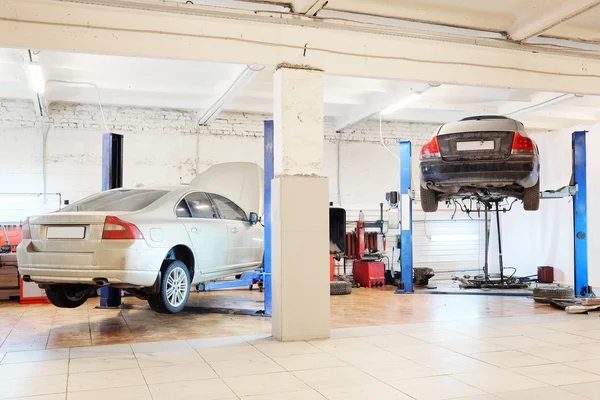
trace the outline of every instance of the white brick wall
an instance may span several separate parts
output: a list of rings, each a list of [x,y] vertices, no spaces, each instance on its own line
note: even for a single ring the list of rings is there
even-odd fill
[[[252,161],[262,164],[263,152],[262,145],[263,123],[270,115],[243,113],[224,113],[208,127],[197,126],[197,113],[185,110],[104,106],[107,130],[125,135],[125,185],[130,186],[176,184],[189,181],[196,173],[215,163],[230,161]],[[68,200],[74,201],[97,190],[101,184],[101,134],[106,130],[98,105],[55,103],[49,107],[49,117],[42,119],[35,116],[32,102],[21,100],[0,100],[0,128],[4,139],[0,175],[4,183],[2,192],[42,192],[42,129],[50,123],[46,153],[47,191],[62,192]],[[342,194],[343,203],[378,202],[385,192],[397,187],[397,160],[380,145],[379,120],[370,120],[359,124],[343,133],[340,150]],[[396,152],[398,139],[411,139],[416,147],[433,134],[436,125],[399,122],[383,122],[382,134],[386,143]],[[332,200],[337,201],[337,146],[338,134],[334,130],[334,121],[326,118],[325,127],[326,132],[324,172],[330,179]],[[355,190],[362,182],[369,182],[370,190]]]

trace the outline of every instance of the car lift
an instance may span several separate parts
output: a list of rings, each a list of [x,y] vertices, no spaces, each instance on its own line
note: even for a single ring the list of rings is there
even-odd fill
[[[551,199],[569,197],[573,197],[574,251],[574,281],[575,295],[579,297],[588,297],[593,294],[593,290],[588,281],[587,226],[587,188],[586,165],[586,131],[577,131],[572,133],[572,141],[573,173],[570,185],[555,191],[545,191],[540,193],[540,199]],[[413,293],[412,217],[412,200],[415,196],[411,194],[411,141],[400,141],[400,170],[401,206],[401,255],[400,259],[402,275],[401,282],[395,293]],[[491,204],[487,204],[484,208],[486,223],[486,262],[484,268],[485,279],[489,280],[488,264],[489,230],[489,222],[487,216]],[[506,288],[503,272],[503,265],[500,229],[498,229],[500,271],[500,281],[501,287]],[[499,210],[499,202],[494,202],[496,207],[496,220],[500,227],[499,212],[508,210]]]

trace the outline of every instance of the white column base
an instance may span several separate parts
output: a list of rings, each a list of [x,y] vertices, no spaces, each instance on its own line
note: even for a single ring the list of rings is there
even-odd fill
[[[321,339],[330,337],[329,260],[329,190],[327,178],[316,177],[290,176],[275,178],[272,182],[272,293],[273,297],[272,332],[274,338],[281,341]]]

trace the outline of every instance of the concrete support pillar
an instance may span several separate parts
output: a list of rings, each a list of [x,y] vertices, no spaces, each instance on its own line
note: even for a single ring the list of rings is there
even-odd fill
[[[279,67],[274,76],[274,179],[272,183],[272,291],[273,295],[272,328],[273,337],[282,341],[328,338],[330,334],[329,269],[329,199],[327,178],[322,176],[324,145],[322,72],[288,67]]]

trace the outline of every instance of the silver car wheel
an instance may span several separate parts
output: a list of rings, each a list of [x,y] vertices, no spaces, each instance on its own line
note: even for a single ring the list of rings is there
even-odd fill
[[[188,279],[186,274],[184,270],[180,267],[176,267],[171,270],[167,278],[166,287],[166,296],[167,300],[172,307],[179,307],[185,300],[187,296],[188,286]]]

